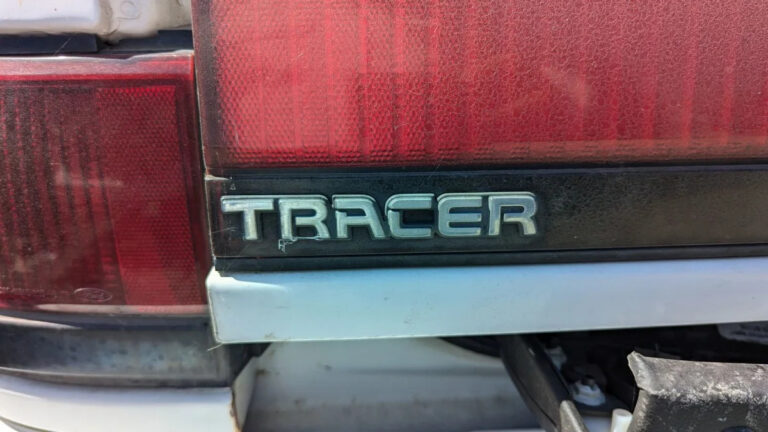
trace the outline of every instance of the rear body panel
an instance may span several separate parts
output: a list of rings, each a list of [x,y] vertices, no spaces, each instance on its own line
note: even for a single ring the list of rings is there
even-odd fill
[[[228,171],[270,167],[297,167],[508,166],[538,164],[557,165],[766,160],[766,105],[768,74],[768,10],[763,3],[660,1],[638,3],[547,1],[364,1],[256,1],[197,0],[193,5],[206,161],[209,170],[220,176]]]
[[[202,132],[213,249],[217,271],[289,270],[389,266],[523,263],[668,258],[727,257],[763,254],[768,235],[760,221],[767,208],[762,164],[768,157],[768,102],[766,95],[768,46],[761,23],[768,10],[760,4],[659,2],[635,5],[600,2],[587,4],[490,1],[295,2],[199,0],[193,3]],[[490,235],[489,207],[473,209],[477,222],[457,226],[478,228],[483,235],[460,237],[442,235],[438,202],[444,194],[501,193],[531,193],[536,199],[535,232],[521,236],[519,225],[502,223],[499,235]],[[435,199],[427,211],[400,214],[432,229],[426,238],[411,239],[394,236],[388,199],[399,194],[431,194]],[[347,235],[338,235],[339,219],[348,215],[334,207],[334,196],[365,195],[383,232],[377,238],[367,225],[352,227]],[[301,236],[284,234],[301,231],[295,215],[280,214],[277,199],[299,195],[318,198],[328,235],[305,228]],[[270,211],[259,211],[253,220],[259,238],[247,238],[244,224],[252,212],[230,212],[221,203],[233,196],[244,200],[274,197]]]
[[[767,254],[765,162],[768,158],[768,46],[764,24],[768,10],[763,4],[663,2],[632,4],[610,2],[390,1],[293,2],[200,0],[193,3],[204,161],[215,268],[207,282],[217,335],[224,342],[453,335],[703,323],[768,318],[761,312],[751,315],[727,291],[753,286],[764,275],[759,257]],[[527,194],[535,200],[535,212],[514,205],[494,214],[490,194]],[[391,208],[392,197],[427,195],[417,212]],[[478,197],[450,210],[440,206],[443,196]],[[478,234],[451,236],[442,221],[454,217],[464,220],[451,226]],[[395,232],[404,226],[426,229],[423,238],[404,238]],[[336,201],[349,195],[367,205],[350,211]],[[730,272],[747,267],[749,283]],[[256,207],[232,211],[231,201]],[[690,316],[678,312],[687,305],[697,312]],[[528,228],[519,222],[521,212],[528,216]]]

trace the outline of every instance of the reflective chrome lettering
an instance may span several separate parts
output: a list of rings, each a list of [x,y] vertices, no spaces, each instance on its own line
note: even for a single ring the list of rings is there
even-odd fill
[[[330,239],[331,237],[325,222],[327,215],[327,199],[320,196],[296,196],[290,197],[279,198],[278,205],[280,215],[280,220],[281,238],[284,240],[293,240],[305,238],[316,239]],[[294,227],[310,227],[315,229],[315,236],[297,236],[294,231]],[[310,215],[295,215],[295,213],[301,211],[310,211],[315,214]]]
[[[436,197],[431,193],[397,194],[389,196],[382,208],[371,195],[359,194],[334,194],[330,201],[324,195],[234,195],[221,197],[221,211],[226,214],[241,213],[243,240],[257,241],[262,238],[262,212],[277,212],[281,241],[351,239],[350,227],[362,227],[367,229],[371,238],[377,240],[393,239],[400,240],[431,239],[436,233],[445,238],[492,237],[501,237],[503,224],[516,224],[519,228],[519,235],[528,236],[539,235],[539,230],[535,219],[538,208],[537,196],[529,192],[490,192],[470,193],[447,193]],[[405,214],[415,211],[434,213],[434,217],[424,224],[408,223]],[[307,228],[312,228],[315,235],[309,235]]]
[[[371,235],[374,239],[384,239],[386,236],[375,200],[371,197],[366,195],[335,195],[332,199],[333,208],[336,209],[335,215],[336,223],[336,236],[340,239],[349,239],[349,227],[354,226],[367,227]],[[348,211],[356,211],[363,213],[360,215],[350,215]]]
[[[390,197],[385,204],[388,223],[392,237],[398,239],[424,239],[433,237],[433,231],[431,227],[413,227],[403,226],[402,211],[413,210],[431,210],[434,205],[434,194],[397,194]]]
[[[535,223],[532,219],[537,210],[536,201],[533,195],[529,193],[523,192],[519,193],[490,194],[488,198],[489,206],[489,213],[488,236],[499,236],[501,233],[501,223],[516,223],[520,225],[522,235],[526,236],[535,235],[537,232]],[[504,211],[515,208],[520,209],[520,211],[514,212]]]
[[[438,197],[438,232],[445,237],[476,237],[481,235],[482,231],[480,224],[482,220],[481,205],[482,207],[482,195],[478,194],[445,194]],[[477,224],[474,226],[454,226],[458,224]],[[453,211],[463,209],[461,212]]]
[[[242,213],[243,233],[244,240],[258,240],[259,236],[259,217],[257,213],[274,210],[274,198],[264,198],[249,196],[242,196],[232,195],[230,196],[225,196],[221,198],[221,208],[223,213]]]

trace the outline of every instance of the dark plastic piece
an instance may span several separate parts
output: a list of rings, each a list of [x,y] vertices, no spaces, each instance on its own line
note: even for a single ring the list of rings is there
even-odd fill
[[[454,254],[491,253],[522,254],[498,258],[497,262],[547,262],[570,253],[572,262],[601,250],[640,250],[673,248],[748,247],[768,244],[768,225],[762,222],[768,211],[768,165],[747,166],[651,167],[639,168],[503,170],[408,173],[292,173],[239,176],[228,179],[208,177],[207,184],[210,204],[212,241],[216,258],[295,259],[294,268],[301,267],[300,258],[341,257],[326,260],[328,267],[375,266],[380,256],[387,265],[397,266],[406,261],[419,261],[420,265],[449,265],[439,255]],[[384,204],[391,195],[401,193],[499,192],[503,191],[525,191],[534,193],[538,199],[538,209],[534,218],[539,233],[532,236],[520,236],[517,226],[505,225],[501,236],[469,238],[394,239],[372,240],[366,228],[352,228],[350,240],[298,241],[281,247],[278,214],[265,212],[261,215],[259,241],[243,241],[242,214],[222,214],[219,199],[225,195],[271,195],[320,194],[329,197],[335,194],[369,194],[379,205],[380,214],[384,214]],[[677,250],[678,258],[696,256],[697,249]],[[335,225],[331,210],[325,223],[331,230]],[[709,256],[731,256],[726,249]],[[427,223],[433,225],[437,216],[433,213]],[[252,260],[255,268],[266,264]],[[651,254],[632,259],[654,258]],[[527,258],[532,252],[540,255]]]
[[[83,34],[74,34],[70,35],[56,35],[26,36],[6,35],[0,36],[0,55],[34,55],[47,54],[52,55],[82,53],[94,53],[98,51],[99,47],[98,39],[95,35]]]
[[[34,36],[0,35],[0,55],[52,55],[75,54],[130,54],[185,50],[193,49],[192,30],[161,30],[155,35],[149,37],[124,39],[114,43],[101,41],[96,35],[90,34],[40,35]]]
[[[588,432],[579,413],[570,397],[570,392],[537,340],[531,336],[522,336],[517,335],[500,337],[501,351],[502,360],[509,375],[516,386],[526,404],[537,418],[541,426],[548,432]]]
[[[447,342],[464,349],[478,354],[498,358],[500,357],[500,346],[496,337],[492,336],[471,336],[467,337],[463,336],[459,336],[455,337],[446,337],[442,339]]]
[[[646,357],[635,352],[628,356],[630,366],[640,390],[629,432],[686,431],[707,432],[764,431],[768,430],[768,379],[768,365],[754,364],[737,364],[685,361]]]
[[[204,317],[120,317],[31,314],[18,314],[14,316],[3,315],[0,320],[0,373],[12,374],[45,381],[89,385],[156,387],[218,387],[230,385],[236,376],[254,352],[241,345],[218,345],[213,338],[208,319]]]
[[[150,37],[123,39],[116,43],[111,43],[103,44],[100,50],[103,53],[143,53],[180,50],[189,49],[193,49],[192,30],[161,30],[155,35]]]
[[[395,268],[441,266],[463,266],[521,264],[544,264],[590,262],[609,262],[655,260],[768,256],[768,245],[734,245],[728,246],[683,247],[585,250],[473,253],[415,254],[349,256],[284,257],[260,258],[217,258],[215,262],[216,269],[221,272],[278,271],[371,268]]]

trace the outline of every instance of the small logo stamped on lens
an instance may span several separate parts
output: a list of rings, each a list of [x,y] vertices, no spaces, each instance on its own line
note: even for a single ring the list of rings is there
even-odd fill
[[[114,297],[110,292],[97,288],[85,287],[74,290],[73,294],[77,299],[83,302],[92,303],[104,303],[109,301]]]

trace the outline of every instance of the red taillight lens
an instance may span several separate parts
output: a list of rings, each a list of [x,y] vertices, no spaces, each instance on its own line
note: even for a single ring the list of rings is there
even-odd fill
[[[203,277],[209,267],[202,200],[192,57],[190,53],[118,59],[0,59],[0,265],[0,307],[56,307],[66,310],[66,305],[132,306],[137,312],[205,304]]]
[[[639,2],[591,1],[438,1],[434,0],[354,1],[196,0],[195,19],[206,160],[210,169],[300,166],[365,166],[653,162],[751,160],[768,157],[768,86],[768,2],[699,2],[659,0]]]

